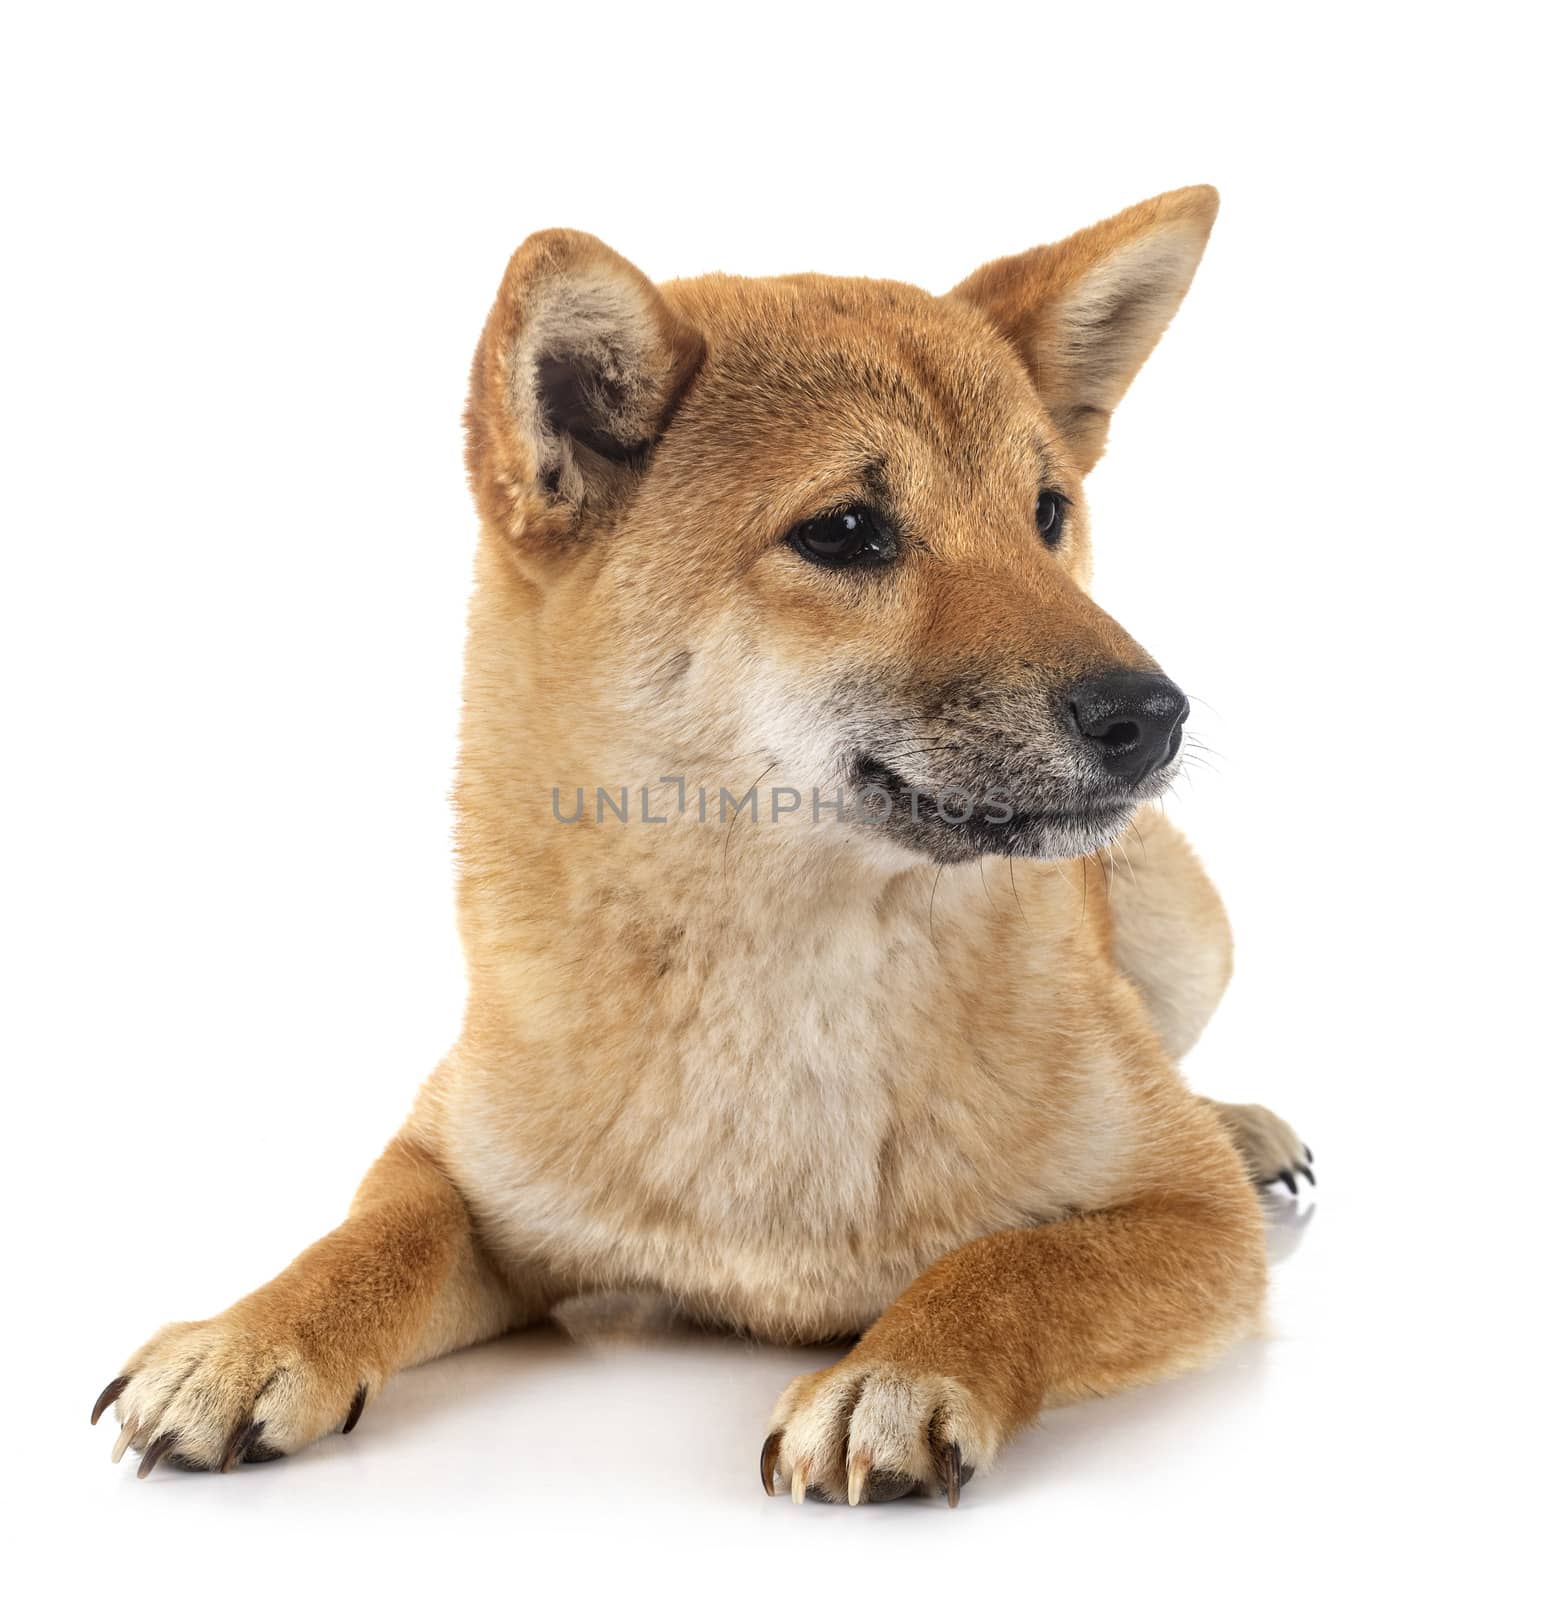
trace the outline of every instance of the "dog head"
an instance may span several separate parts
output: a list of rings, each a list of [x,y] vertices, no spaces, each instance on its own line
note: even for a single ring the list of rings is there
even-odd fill
[[[1088,597],[1091,540],[1083,480],[1103,451],[1111,413],[1182,300],[1215,219],[1216,192],[1194,187],[1151,200],[1059,243],[991,263],[940,298],[898,283],[811,276],[758,280],[716,276],[656,286],[593,237],[562,231],[533,235],[513,257],[476,354],[467,420],[469,473],[485,526],[512,573],[514,648],[528,738],[594,781],[634,788],[673,773],[739,793],[759,782],[807,796],[801,815],[854,823],[850,832],[946,861],[996,852],[1061,858],[1101,848],[1172,777],[1188,701],[1141,647]]]

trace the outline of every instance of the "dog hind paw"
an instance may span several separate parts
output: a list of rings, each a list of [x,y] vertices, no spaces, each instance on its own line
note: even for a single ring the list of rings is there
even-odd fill
[[[1214,1108],[1233,1140],[1255,1185],[1265,1188],[1280,1182],[1294,1197],[1298,1192],[1298,1176],[1305,1178],[1312,1187],[1317,1183],[1313,1170],[1314,1155],[1288,1123],[1264,1107],[1256,1104],[1239,1105],[1216,1102]]]

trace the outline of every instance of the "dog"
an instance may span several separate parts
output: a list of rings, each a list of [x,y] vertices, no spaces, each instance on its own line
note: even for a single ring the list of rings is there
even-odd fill
[[[895,282],[808,276],[651,281],[591,235],[533,234],[512,257],[474,355],[466,420],[468,471],[481,525],[469,629],[458,784],[459,915],[470,980],[464,1029],[336,1228],[268,1284],[211,1320],[168,1325],[132,1356],[95,1404],[122,1424],[113,1455],[226,1472],[352,1428],[395,1371],[542,1319],[567,1299],[599,1290],[652,1290],[698,1321],[785,1343],[852,1338],[849,1353],[781,1394],[758,1455],[764,1490],[852,1504],[924,1491],[951,1503],[1041,1406],[1137,1384],[1198,1365],[1257,1325],[1266,1269],[1258,1185],[1312,1176],[1311,1153],[1273,1113],[1197,1098],[1176,1070],[1229,980],[1231,938],[1221,903],[1191,849],[1154,806],[1180,765],[1187,697],[1091,597],[1086,476],[1103,452],[1112,412],[1184,297],[1217,215],[1216,191],[1194,186],[1148,201],[1053,245],[989,263],[941,297]]]

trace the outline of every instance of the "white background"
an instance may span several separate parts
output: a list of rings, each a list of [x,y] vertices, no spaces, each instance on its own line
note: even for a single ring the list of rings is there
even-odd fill
[[[57,1592],[77,1581],[100,1593],[475,1592],[1167,1593],[1533,1592],[1551,1577],[1534,1539],[1549,1507],[1549,1252],[1541,1183],[1551,1140],[1549,1009],[1550,138],[1539,43],[1512,8],[1104,9],[608,8],[557,3],[498,12],[53,6],[10,11],[4,38],[3,493],[5,1260],[5,1564]],[[1224,212],[1187,305],[1123,407],[1092,489],[1100,597],[1191,692],[1216,768],[1196,772],[1179,805],[1224,889],[1240,936],[1240,975],[1188,1072],[1208,1092],[1279,1108],[1317,1149],[1318,1198],[1273,1207],[1273,1335],[1200,1378],[1050,1416],[951,1512],[928,1502],[849,1510],[763,1499],[756,1455],[777,1388],[823,1356],[704,1339],[519,1337],[398,1379],[350,1438],[224,1479],[111,1467],[88,1405],[159,1321],[214,1313],[331,1225],[459,1023],[448,806],[473,526],[458,428],[468,356],[510,249],[542,225],[593,230],[653,275],[822,269],[949,286],[981,261],[1061,234],[1167,187],[1219,184]]]

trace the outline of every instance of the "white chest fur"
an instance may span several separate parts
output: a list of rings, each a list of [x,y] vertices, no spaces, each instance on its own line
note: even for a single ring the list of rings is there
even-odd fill
[[[444,1144],[484,1229],[500,1252],[553,1261],[581,1284],[660,1287],[696,1310],[788,1335],[840,1331],[866,1322],[932,1259],[965,1238],[1095,1200],[1094,1169],[1108,1158],[1116,1103],[1106,1062],[1089,1062],[1085,1094],[1050,1095],[1036,1027],[1025,1059],[1008,980],[982,1002],[976,994],[978,903],[957,879],[939,891],[934,938],[923,905],[864,897],[830,901],[792,925],[722,927],[715,939],[683,939],[676,967],[631,1009],[602,969],[602,993],[577,996],[577,1026],[517,1045],[510,1063],[457,1063],[444,1097]],[[1020,1004],[1040,1006],[1037,959]]]

